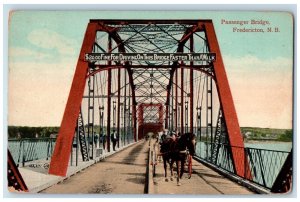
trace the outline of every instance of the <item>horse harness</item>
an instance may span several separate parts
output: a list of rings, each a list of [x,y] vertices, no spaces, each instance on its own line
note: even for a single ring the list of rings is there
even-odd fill
[[[180,154],[188,154],[188,149],[184,149],[186,150],[181,150],[177,152]],[[168,153],[172,153],[172,151],[168,151],[166,152],[160,152],[161,155],[168,154]],[[171,140],[175,143],[178,142],[178,138],[175,139],[177,140],[173,140],[173,139]]]

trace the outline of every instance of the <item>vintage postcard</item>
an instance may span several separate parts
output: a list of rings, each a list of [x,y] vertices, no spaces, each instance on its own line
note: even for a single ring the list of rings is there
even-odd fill
[[[217,195],[247,195],[293,193],[293,87],[294,37],[294,17],[292,13],[276,11],[261,12],[232,11],[42,11],[10,11],[8,33],[8,79],[7,184],[10,194],[22,193],[53,194],[144,194]]]

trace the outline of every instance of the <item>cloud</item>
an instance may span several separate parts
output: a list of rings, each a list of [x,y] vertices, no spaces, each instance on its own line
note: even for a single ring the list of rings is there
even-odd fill
[[[76,41],[72,39],[68,38],[53,31],[52,31],[45,29],[37,29],[39,30],[34,30],[28,34],[27,38],[30,43],[38,47],[51,50],[52,49],[56,49],[60,54],[65,55],[73,55],[75,51],[74,48]]]
[[[31,50],[26,48],[16,47],[10,47],[9,50],[9,58],[13,60],[18,59],[22,59],[26,58],[32,61],[40,60],[44,60],[48,58],[51,58],[51,55],[49,54],[44,53],[36,51]]]

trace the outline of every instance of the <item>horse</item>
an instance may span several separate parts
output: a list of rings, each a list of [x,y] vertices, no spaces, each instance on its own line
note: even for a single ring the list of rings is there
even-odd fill
[[[192,133],[186,133],[182,135],[175,139],[170,137],[165,139],[161,144],[161,148],[160,152],[163,158],[164,167],[165,175],[165,179],[166,183],[168,181],[167,174],[167,162],[168,162],[170,166],[171,178],[171,182],[173,179],[173,166],[174,162],[176,162],[177,170],[177,185],[180,186],[180,180],[182,177],[184,170],[184,166],[187,155],[186,149],[188,149],[191,156],[195,155],[195,135]],[[179,169],[179,164],[181,164],[181,169]]]

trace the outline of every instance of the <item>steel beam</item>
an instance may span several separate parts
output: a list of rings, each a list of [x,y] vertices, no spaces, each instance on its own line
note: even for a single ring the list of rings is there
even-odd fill
[[[124,93],[124,113],[123,111],[124,115],[124,125],[123,123],[124,127],[124,146],[125,144],[126,140],[128,136],[127,129],[127,119],[126,115],[127,111],[127,84],[126,86],[125,84]],[[126,74],[127,70],[125,70],[124,73],[124,83],[126,84],[127,82],[127,76]]]
[[[165,120],[165,128],[168,129],[169,127],[168,123],[169,115],[170,102],[170,98],[169,101],[168,99],[165,105],[166,109],[165,116],[166,117]],[[169,92],[170,94],[170,90],[168,90],[167,93],[167,97],[170,97]],[[170,87],[171,86],[166,87],[169,89]]]
[[[197,25],[200,23],[212,23],[212,20],[206,20],[208,19],[200,20],[184,20],[180,19],[170,20],[166,20],[148,19],[143,20],[131,19],[112,19],[114,20],[108,19],[90,19],[90,22],[98,23],[102,24],[113,25],[119,25],[138,24],[171,24],[178,25],[176,24],[193,25]]]
[[[159,71],[170,69],[178,68],[179,66],[180,65],[149,65],[132,64],[126,66],[128,67],[135,70],[133,71],[136,72],[139,70],[143,69],[145,70],[143,71],[148,71],[144,69],[153,69]],[[196,69],[206,69],[211,67],[211,65],[207,64],[197,65],[193,65],[183,64],[179,67],[191,68]],[[95,68],[103,69],[104,68],[110,68],[108,67],[115,68],[125,68],[125,65],[120,65],[114,64],[110,65],[98,64],[94,64]]]
[[[226,124],[230,145],[232,146],[231,149],[233,160],[234,167],[237,175],[241,176],[245,176],[245,167],[247,171],[249,166],[247,161],[244,165],[245,154],[244,150],[239,149],[238,147],[244,147],[243,137],[241,133],[237,116],[230,88],[222,58],[221,52],[219,46],[214,28],[212,22],[204,22],[206,36],[210,52],[216,53],[216,60],[214,63],[214,71],[216,79],[217,85],[217,90],[219,97],[220,103],[223,110],[223,113]]]
[[[107,137],[106,143],[107,141],[107,151],[110,152],[110,138],[111,132],[110,128],[111,124],[111,70],[108,70],[108,74],[107,87],[108,94],[107,101],[107,135],[106,139]]]
[[[118,95],[117,106],[118,104],[117,111],[117,142],[118,140],[117,145],[118,149],[120,145],[119,146],[120,142],[120,137],[119,139],[120,135],[120,97],[121,91],[120,93],[121,85],[121,70],[122,69],[118,68],[118,76],[117,74],[118,78],[117,84],[118,86]]]
[[[82,98],[86,82],[86,77],[88,70],[88,63],[84,61],[84,57],[85,53],[92,52],[94,42],[96,35],[96,30],[99,28],[97,23],[89,23],[86,30],[81,49],[78,60],[69,95],[64,113],[59,132],[56,142],[55,148],[50,163],[49,174],[61,176],[66,176],[68,164],[70,158],[71,148],[74,136]]]
[[[176,69],[175,76],[175,128],[177,132],[178,129],[178,69]]]
[[[181,125],[180,123],[181,127],[181,134],[184,134],[184,126],[185,128],[184,121],[184,96],[183,98],[184,94],[184,68],[181,68],[181,92],[180,90],[181,94]]]
[[[194,110],[193,112],[194,106],[194,101],[193,103],[194,97],[194,92],[193,94],[194,88],[194,83],[193,78],[194,80],[193,73],[193,69],[190,69],[190,133],[193,133],[194,129],[193,131],[194,124],[193,126],[194,116]],[[190,52],[193,53],[194,51],[194,40],[193,35],[191,35],[190,40]],[[194,64],[191,60],[190,65],[191,66],[195,65]]]
[[[7,150],[7,180],[8,186],[11,186],[15,188],[17,192],[18,191],[29,192],[28,188],[21,174],[18,169],[17,165],[15,163],[11,154],[9,150]]]
[[[108,70],[107,87],[107,121],[107,141],[106,139],[107,145],[107,151],[110,152],[110,150],[111,128],[110,129],[111,125],[111,86],[112,74],[111,69]],[[112,40],[110,35],[109,34],[108,41],[108,51],[109,53],[112,47]],[[111,61],[108,61],[108,65],[111,65]]]

